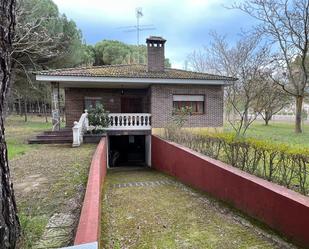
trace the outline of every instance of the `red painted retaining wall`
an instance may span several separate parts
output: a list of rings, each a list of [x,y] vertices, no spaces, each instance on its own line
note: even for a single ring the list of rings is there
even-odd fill
[[[75,238],[74,245],[78,245],[86,243],[95,242],[100,242],[100,234],[101,212],[101,196],[102,186],[106,173],[106,139],[107,138],[103,137],[98,145],[94,154],[92,160],[89,172],[87,187],[84,199],[83,205],[77,230]]]
[[[152,136],[152,167],[176,177],[181,181],[192,186],[205,191],[217,198],[227,202],[247,214],[265,223],[275,230],[281,233],[299,245],[309,248],[309,198],[286,188],[267,181],[249,174],[219,161],[215,160],[177,144],[163,140],[155,136]]]

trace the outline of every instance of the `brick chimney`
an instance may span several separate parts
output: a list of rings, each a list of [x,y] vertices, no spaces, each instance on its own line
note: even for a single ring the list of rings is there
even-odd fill
[[[157,72],[164,71],[164,62],[165,58],[164,53],[164,45],[166,41],[166,40],[161,37],[154,36],[150,36],[150,37],[146,39],[147,46],[148,64],[148,71],[151,72]]]

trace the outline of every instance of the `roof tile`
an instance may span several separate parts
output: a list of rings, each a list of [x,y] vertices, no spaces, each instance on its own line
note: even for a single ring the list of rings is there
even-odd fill
[[[67,76],[90,77],[108,77],[131,78],[149,78],[172,79],[177,79],[216,80],[235,81],[236,78],[218,75],[190,71],[177,69],[167,68],[161,72],[151,72],[147,71],[147,65],[137,64],[130,64],[128,65],[124,64],[122,65],[111,65],[97,66],[74,68],[67,68],[62,69],[48,70],[36,72],[37,75],[58,76]]]

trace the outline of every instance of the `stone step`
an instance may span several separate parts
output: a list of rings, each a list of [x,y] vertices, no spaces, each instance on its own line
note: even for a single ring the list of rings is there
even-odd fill
[[[72,140],[73,135],[71,134],[39,134],[41,135],[37,135],[36,138],[41,139],[52,139],[56,138],[57,139],[63,138],[67,139],[65,138],[71,138]]]
[[[68,134],[72,135],[73,134],[72,130],[61,130],[59,131],[44,131],[44,133],[42,134],[47,135],[63,135],[61,134],[65,135],[69,135]]]
[[[72,143],[73,141],[72,137],[68,138],[64,137],[54,137],[52,138],[39,138],[29,139],[28,142],[30,144],[57,144]]]

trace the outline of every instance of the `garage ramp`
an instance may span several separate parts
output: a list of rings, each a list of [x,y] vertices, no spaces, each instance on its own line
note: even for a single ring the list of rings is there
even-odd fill
[[[295,248],[270,231],[260,227],[235,211],[231,210],[225,205],[179,182],[172,178],[157,171],[146,168],[114,168],[109,170],[106,178],[102,213],[102,248],[182,248],[230,248]]]

